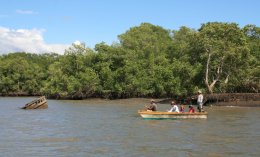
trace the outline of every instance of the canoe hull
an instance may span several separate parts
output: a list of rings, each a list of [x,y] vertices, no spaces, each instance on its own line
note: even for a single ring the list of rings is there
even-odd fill
[[[200,112],[190,113],[186,112],[182,113],[170,112],[166,112],[150,111],[138,111],[139,115],[145,119],[207,119],[207,117],[208,113],[206,112]]]

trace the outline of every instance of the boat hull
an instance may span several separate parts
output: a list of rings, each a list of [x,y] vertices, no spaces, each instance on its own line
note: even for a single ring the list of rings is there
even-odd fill
[[[186,112],[182,113],[172,112],[168,112],[152,111],[138,111],[139,115],[145,119],[207,119],[207,117],[208,113],[206,112],[198,112],[192,113]]]
[[[21,108],[24,109],[44,109],[48,108],[47,100],[45,96],[43,96],[41,97],[36,99],[28,103],[23,107]]]

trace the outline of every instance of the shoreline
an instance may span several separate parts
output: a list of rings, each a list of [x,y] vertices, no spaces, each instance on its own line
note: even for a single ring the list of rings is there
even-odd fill
[[[208,95],[206,93],[205,98],[206,100],[204,105],[207,106],[229,106],[248,107],[260,107],[260,93],[252,93],[252,94],[248,93],[234,93],[230,94],[222,94],[221,93],[222,97],[219,97],[220,95],[221,94]],[[171,100],[177,100],[173,98],[158,98],[138,97],[129,98],[115,99],[110,99],[106,98],[96,97],[81,99],[75,99],[61,98],[57,99],[48,97],[49,100],[72,100],[76,101],[78,100],[97,101],[95,100],[102,101],[120,101],[125,100],[134,101],[139,100],[137,101],[142,101],[145,103],[149,103],[150,99],[155,99],[158,104],[170,104]],[[40,97],[40,95],[12,95],[14,94],[8,95],[4,95],[4,96],[0,94],[0,98],[3,97]],[[183,97],[178,99],[181,103],[182,102],[192,97],[184,98]],[[196,106],[196,99],[192,99],[192,104]],[[236,98],[234,98],[234,95],[237,95],[240,99]],[[251,98],[253,94],[253,96],[253,99],[249,99],[249,94]],[[241,99],[241,97],[242,96],[247,99]],[[188,105],[187,103],[183,103],[183,105]],[[226,98],[226,99],[223,99],[223,96]],[[226,97],[230,98],[232,99],[227,99],[228,98]]]

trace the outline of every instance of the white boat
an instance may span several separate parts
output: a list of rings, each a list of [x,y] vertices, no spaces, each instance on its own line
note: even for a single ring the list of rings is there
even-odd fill
[[[139,110],[138,113],[139,114],[145,119],[206,119],[208,114],[207,112],[197,112],[193,113],[185,112],[178,112],[180,113],[174,112],[169,112],[157,111],[153,111]]]

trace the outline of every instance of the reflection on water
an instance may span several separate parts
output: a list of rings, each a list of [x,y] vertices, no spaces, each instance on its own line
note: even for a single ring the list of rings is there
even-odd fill
[[[43,156],[122,156],[130,157],[135,156],[146,156],[151,157],[161,156],[165,157],[170,156],[211,156],[216,157],[221,156],[260,156],[260,129],[259,114],[260,108],[211,107],[206,109],[209,112],[208,119],[164,120],[144,120],[137,115],[137,110],[142,108],[150,100],[141,99],[114,100],[114,101],[94,99],[95,100],[75,101],[64,101],[48,100],[49,108],[45,110],[24,110],[18,109],[34,98],[15,98],[5,97],[0,99],[0,104],[1,108],[0,113],[1,116],[0,121],[0,148],[1,156],[24,156],[28,157]],[[166,104],[161,104],[158,109],[165,110],[170,106]]]

